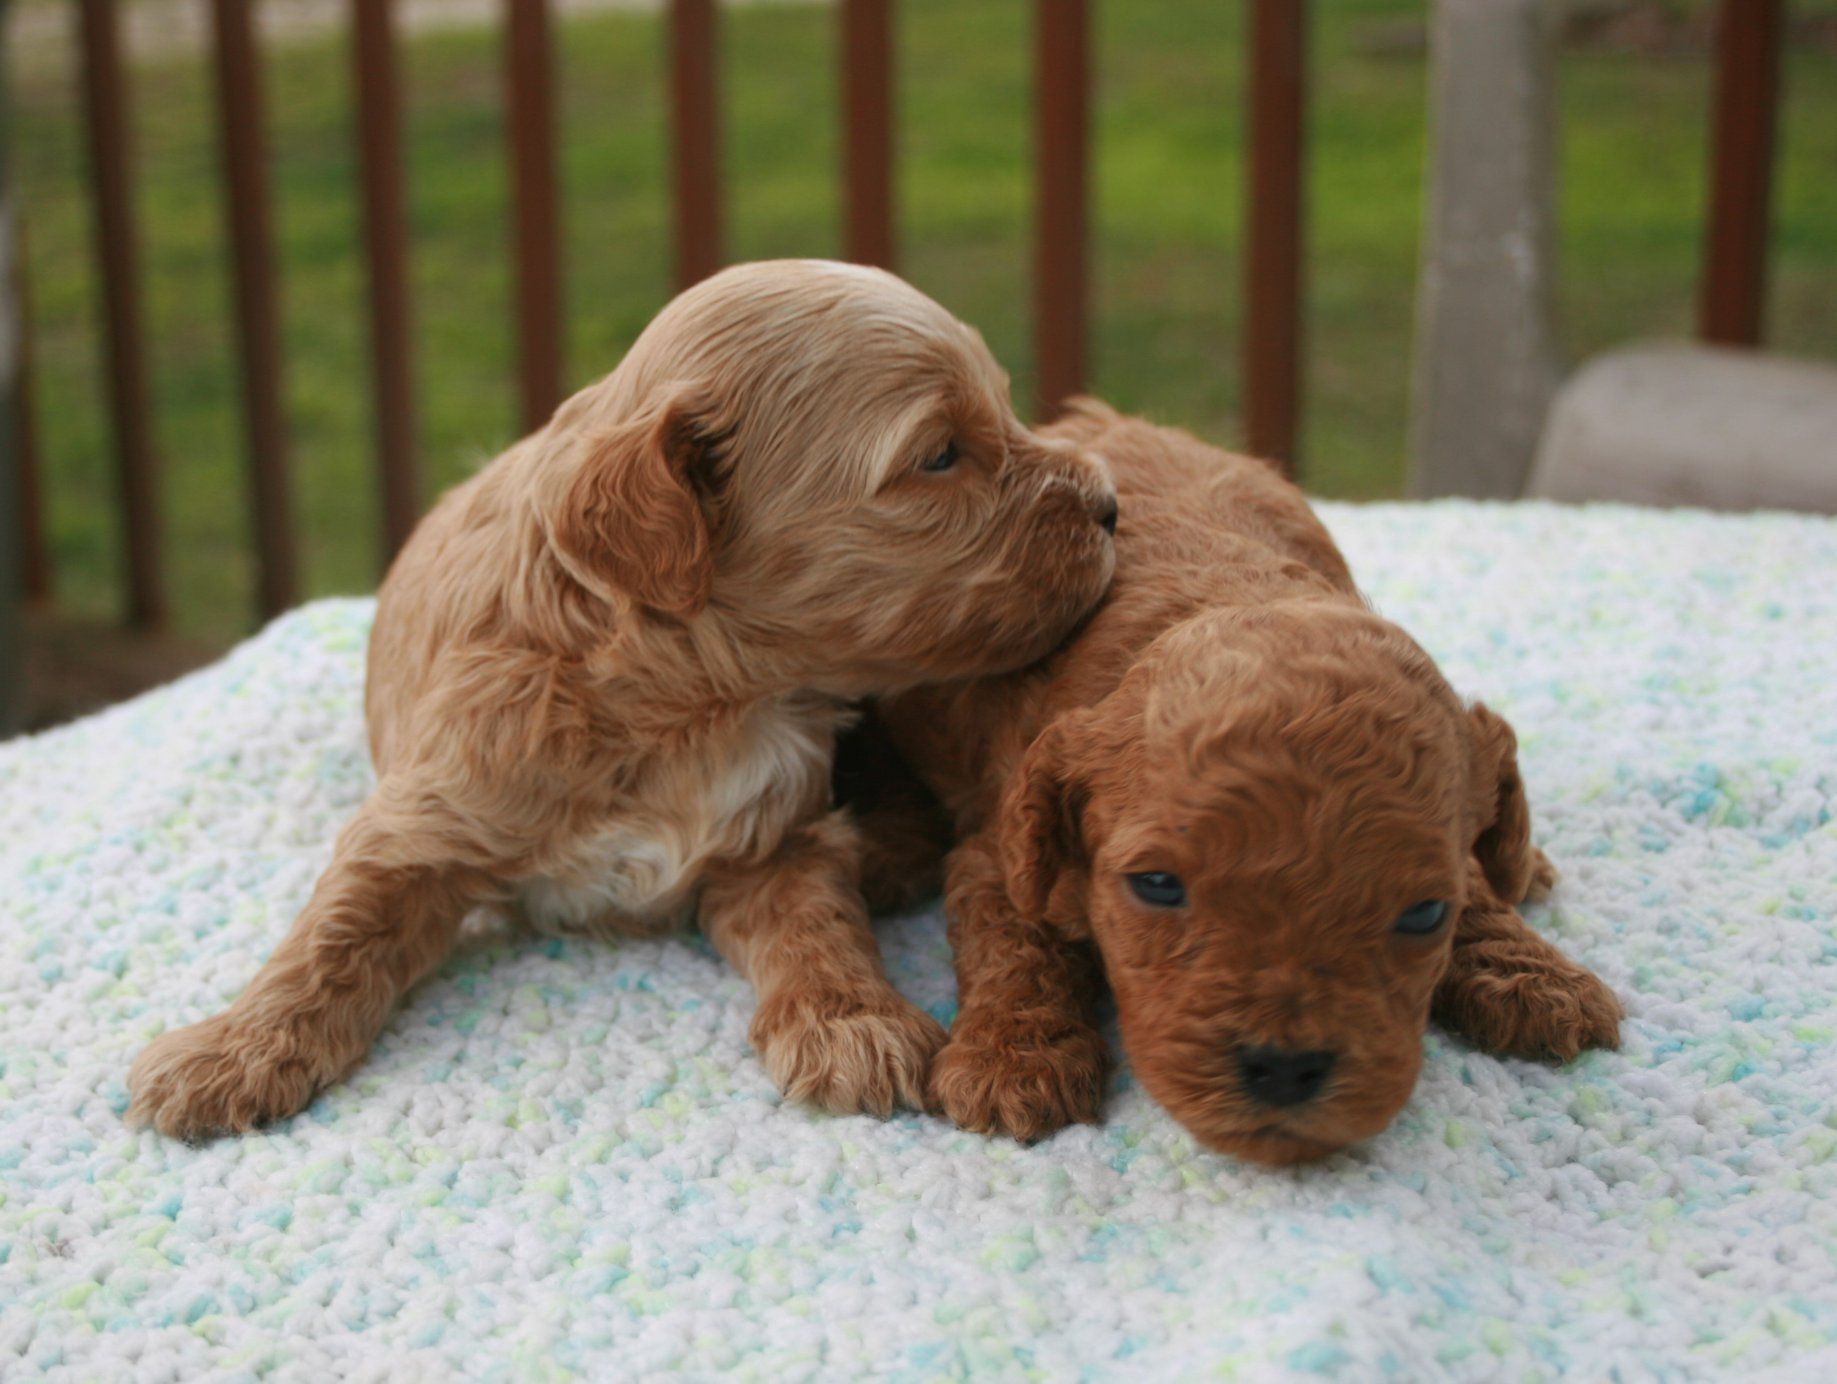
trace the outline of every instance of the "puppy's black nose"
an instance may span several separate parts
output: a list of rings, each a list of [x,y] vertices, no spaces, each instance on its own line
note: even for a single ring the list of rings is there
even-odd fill
[[[1117,502],[1114,497],[1108,497],[1099,507],[1096,514],[1097,521],[1106,532],[1113,535],[1116,529],[1119,511]]]
[[[1336,1054],[1330,1050],[1293,1051],[1270,1046],[1238,1048],[1237,1060],[1244,1089],[1249,1096],[1263,1104],[1274,1107],[1287,1107],[1305,1103],[1316,1096],[1335,1064]]]

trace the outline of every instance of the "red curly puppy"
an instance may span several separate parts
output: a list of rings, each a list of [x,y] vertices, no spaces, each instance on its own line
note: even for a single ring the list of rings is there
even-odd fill
[[[960,1015],[931,1072],[932,1100],[962,1127],[1031,1139],[1098,1115],[1107,1055],[1092,1014],[1101,970],[1115,994],[1124,1042],[1143,1086],[1207,1146],[1270,1164],[1309,1160],[1384,1129],[1413,1091],[1430,1014],[1486,1049],[1569,1058],[1585,1047],[1616,1045],[1620,1006],[1603,984],[1528,927],[1514,907],[1554,876],[1533,845],[1511,727],[1483,706],[1465,707],[1418,644],[1366,606],[1334,545],[1298,490],[1266,465],[1086,403],[1047,433],[1101,451],[1111,464],[1121,502],[1117,574],[1108,600],[1063,650],[1030,671],[895,696],[880,713],[897,746],[955,816],[960,841],[948,860],[946,894],[960,987]],[[881,833],[897,816],[870,810],[863,819]]]

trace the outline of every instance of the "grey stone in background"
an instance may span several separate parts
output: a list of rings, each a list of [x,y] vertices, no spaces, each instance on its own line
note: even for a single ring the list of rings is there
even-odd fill
[[[1762,508],[1837,512],[1837,366],[1734,349],[1683,343],[1645,343],[1594,358],[1565,383],[1552,410],[1527,493],[1535,497],[1569,501],[1598,500],[1735,510]]]

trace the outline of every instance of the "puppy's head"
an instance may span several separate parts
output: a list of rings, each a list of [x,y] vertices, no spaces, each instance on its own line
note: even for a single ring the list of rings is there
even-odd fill
[[[731,268],[681,295],[652,322],[614,375],[565,404],[550,427],[552,459],[539,503],[551,549],[572,578],[586,590],[679,620],[714,611],[789,662],[807,684],[849,694],[1018,667],[1050,650],[1105,592],[1113,569],[1114,493],[1103,461],[1073,443],[1047,441],[1020,425],[1007,399],[1007,382],[976,333],[902,281],[876,270],[817,261],[782,261]]]
[[[1263,611],[1202,616],[1166,632],[1107,701],[1055,722],[1032,746],[1002,808],[1003,848],[1016,907],[1096,942],[1118,1003],[1124,1041],[1143,1086],[1205,1144],[1268,1164],[1313,1159],[1385,1128],[1414,1088],[1432,992],[1448,961],[1453,927],[1481,869],[1499,887],[1531,869],[1528,824],[1509,726],[1481,706],[1465,711],[1425,654],[1393,625],[1341,603],[1302,602]]]

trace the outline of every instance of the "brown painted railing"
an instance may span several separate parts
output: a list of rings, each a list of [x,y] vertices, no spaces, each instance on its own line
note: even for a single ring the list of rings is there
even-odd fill
[[[547,0],[508,0],[506,98],[511,149],[512,205],[515,236],[517,325],[521,418],[525,429],[532,431],[545,422],[563,395],[562,319],[559,202],[553,98],[553,68]]]
[[[721,265],[722,222],[716,52],[716,16],[714,0],[671,0],[670,39],[673,129],[675,220],[675,278],[678,288],[685,288],[714,272]]]
[[[287,462],[287,442],[282,400],[279,325],[261,91],[260,61],[248,5],[242,0],[212,0],[219,110],[248,452],[250,501],[256,545],[258,609],[265,615],[289,607],[297,597],[296,545]]]
[[[418,519],[421,507],[415,450],[416,408],[412,379],[405,190],[401,157],[399,88],[392,21],[393,0],[352,0],[353,52],[357,100],[364,243],[368,269],[374,408],[385,555],[398,551]]]
[[[892,0],[842,0],[840,53],[844,146],[843,178],[845,197],[844,254],[852,261],[891,269],[896,256],[893,180],[894,146],[893,101],[894,74]]]
[[[1760,342],[1766,277],[1776,119],[1779,96],[1778,73],[1783,0],[1720,0],[1713,134],[1713,154],[1699,328],[1705,341],[1754,346]]]
[[[81,0],[83,90],[95,204],[99,266],[105,319],[104,339],[109,401],[115,437],[121,512],[126,536],[127,564],[126,619],[130,625],[150,627],[164,623],[167,612],[161,558],[157,463],[153,445],[141,316],[138,237],[130,192],[126,121],[128,95],[120,57],[115,0]]]
[[[1304,6],[1281,0],[1252,0],[1249,57],[1251,143],[1247,249],[1244,286],[1246,307],[1244,349],[1247,450],[1293,464],[1300,407],[1303,211],[1306,17]]]
[[[1301,415],[1306,0],[1251,0],[1248,220],[1244,365],[1248,447],[1292,464]],[[272,614],[297,598],[296,548],[288,469],[260,71],[249,0],[212,0],[217,78],[261,614]],[[167,619],[161,550],[159,471],[148,394],[128,137],[130,95],[121,61],[114,0],[80,0],[83,94],[90,150],[108,387],[127,560],[124,608],[130,625],[156,627]],[[385,557],[403,542],[421,510],[412,370],[400,104],[391,0],[351,0],[376,439]],[[1088,385],[1091,36],[1088,0],[1035,0],[1035,133],[1034,336],[1040,413]],[[1779,0],[1723,0],[1708,244],[1702,283],[1702,335],[1749,344],[1759,339],[1781,8]],[[563,393],[563,305],[552,49],[548,0],[505,0],[507,117],[513,196],[515,319],[521,421],[533,429]],[[839,0],[845,253],[858,260],[896,268],[893,0]],[[716,0],[671,0],[668,20],[676,282],[686,286],[723,263]],[[37,599],[52,594],[27,377],[13,439],[20,474],[23,587]]]

